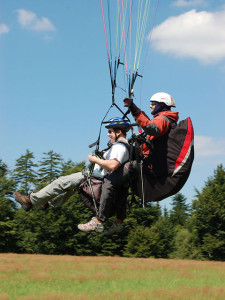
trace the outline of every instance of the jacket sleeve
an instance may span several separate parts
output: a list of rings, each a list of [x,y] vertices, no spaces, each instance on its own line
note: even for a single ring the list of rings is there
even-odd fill
[[[145,132],[146,133],[151,136],[155,136],[154,137],[163,135],[169,130],[170,124],[169,120],[166,116],[162,115],[160,115],[151,120],[146,116],[144,112],[141,111],[135,118],[140,126],[142,127]]]

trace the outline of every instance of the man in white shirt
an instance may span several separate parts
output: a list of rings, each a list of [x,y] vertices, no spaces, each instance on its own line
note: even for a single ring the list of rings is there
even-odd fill
[[[118,118],[112,118],[106,128],[108,128],[108,136],[112,145],[109,150],[104,153],[103,159],[97,157],[93,155],[89,155],[88,159],[92,163],[97,164],[99,168],[103,168],[103,176],[109,175],[116,171],[117,169],[129,160],[129,145],[126,139],[126,132],[130,129],[130,125],[122,119]],[[105,235],[111,235],[111,233],[118,233],[123,230],[123,221],[126,216],[126,202],[128,191],[128,186],[121,186],[120,191],[115,190],[114,197],[106,198],[104,192],[105,186],[103,180],[103,188],[102,186],[103,198],[101,195],[99,209],[96,217],[92,218],[92,220],[85,224],[79,224],[78,227],[81,231],[91,231],[102,232],[104,229],[103,222],[112,215],[113,206],[115,207],[117,218],[116,223],[112,227]],[[92,176],[96,176],[99,171],[98,169],[93,172]],[[114,198],[117,196],[117,199]]]
[[[108,136],[112,145],[104,154],[104,158],[102,159],[97,157],[93,154],[89,154],[88,158],[90,162],[97,165],[92,175],[99,178],[104,178],[107,174],[112,173],[129,160],[129,156],[128,143],[126,139],[126,133],[130,128],[130,124],[122,119],[117,117],[110,120],[108,125],[106,127],[108,130]],[[74,193],[80,184],[85,178],[84,174],[81,171],[70,175],[60,177],[39,191],[38,192],[34,191],[27,196],[22,195],[17,191],[14,192],[14,196],[17,202],[20,203],[24,210],[29,211],[34,206],[40,206],[44,207],[47,203],[53,207],[61,207]],[[103,222],[111,215],[112,205],[111,201],[108,202],[105,198],[100,202],[98,216],[86,224],[82,224],[78,225],[78,228],[83,231],[88,231],[93,230],[101,233],[104,229]],[[123,203],[121,210],[123,211],[121,215],[124,216],[124,203],[125,195],[122,198]],[[104,191],[104,182],[102,188]],[[122,220],[118,219],[120,224]]]

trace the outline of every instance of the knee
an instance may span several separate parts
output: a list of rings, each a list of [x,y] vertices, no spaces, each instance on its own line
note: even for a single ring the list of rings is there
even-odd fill
[[[102,189],[103,190],[109,190],[114,188],[114,185],[112,181],[105,178],[103,182]]]
[[[54,182],[59,184],[65,181],[63,180],[64,178],[64,176],[61,176],[57,178]]]

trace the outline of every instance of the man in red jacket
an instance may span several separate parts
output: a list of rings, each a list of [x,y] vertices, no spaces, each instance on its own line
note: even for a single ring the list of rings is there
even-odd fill
[[[142,111],[133,103],[133,99],[129,98],[124,98],[124,106],[129,107],[130,110],[133,116],[141,127],[142,127],[147,134],[148,134],[147,139],[152,140],[157,139],[162,136],[166,134],[170,128],[170,120],[177,122],[179,118],[178,112],[171,111],[171,107],[175,107],[175,103],[173,99],[170,95],[166,93],[161,92],[154,94],[150,99],[150,103],[151,101],[150,107],[152,111],[153,118],[151,121],[148,116]],[[142,147],[142,152],[145,157],[149,157],[149,148],[145,143]]]
[[[171,111],[171,107],[175,107],[174,99],[167,93],[160,92],[153,95],[150,99],[150,107],[152,111],[153,119],[151,119],[133,103],[133,99],[129,98],[124,98],[124,105],[129,108],[133,116],[147,135],[146,142],[140,145],[141,152],[144,157],[141,164],[136,164],[135,168],[137,177],[135,181],[137,183],[135,193],[145,201],[159,201],[175,194],[180,191],[180,190],[188,179],[194,157],[193,136],[193,128],[190,120],[189,131],[192,133],[190,147],[185,157],[180,165],[181,169],[179,172],[174,172],[174,166],[176,163],[178,153],[176,147],[179,149],[186,138],[180,130],[179,135],[175,129],[171,135],[170,133],[172,129],[176,128],[179,117],[177,111]]]

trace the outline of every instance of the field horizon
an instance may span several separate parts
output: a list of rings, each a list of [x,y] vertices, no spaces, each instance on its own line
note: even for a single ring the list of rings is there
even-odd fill
[[[27,254],[0,253],[0,300],[12,300],[10,299],[28,300],[47,299],[45,300],[77,299],[81,300],[96,299],[127,299],[131,300],[144,299],[154,299],[158,300],[177,299],[214,299],[225,299],[225,262],[169,259],[139,258],[130,258],[115,256],[111,257],[107,256],[82,256]]]

